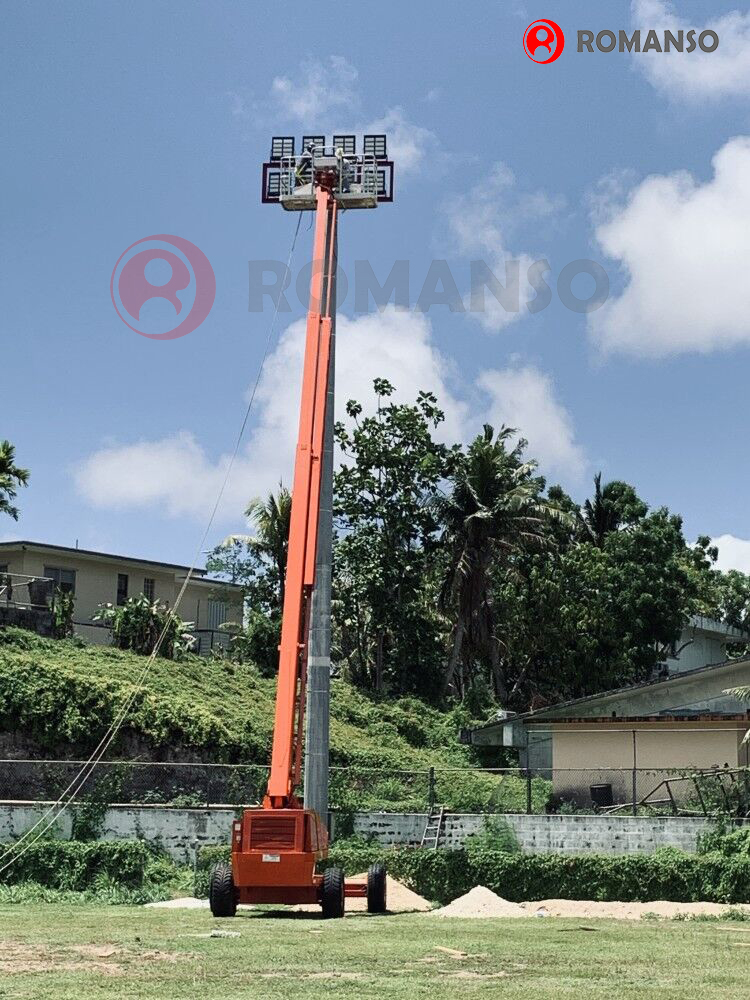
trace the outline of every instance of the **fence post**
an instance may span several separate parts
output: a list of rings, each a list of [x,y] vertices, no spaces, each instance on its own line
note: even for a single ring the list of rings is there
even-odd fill
[[[435,791],[435,768],[430,766],[428,774],[428,810],[431,814],[435,805],[436,798]]]
[[[532,804],[532,782],[531,771],[527,766],[526,771],[526,811],[528,815],[531,815],[533,811]]]
[[[633,816],[638,816],[637,797],[637,737],[635,728],[632,732],[633,746],[633,758],[632,781],[632,810]]]

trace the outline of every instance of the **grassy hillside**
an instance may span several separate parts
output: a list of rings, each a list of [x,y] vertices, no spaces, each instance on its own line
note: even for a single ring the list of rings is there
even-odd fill
[[[426,772],[430,767],[468,769],[459,774],[438,774],[437,798],[456,810],[493,807],[498,810],[523,808],[526,793],[521,783],[471,771],[478,763],[471,748],[458,745],[457,732],[468,720],[457,711],[442,713],[413,698],[375,702],[341,681],[333,681],[331,729],[332,804],[347,808],[420,809],[426,798]],[[157,759],[180,759],[218,762],[265,764],[269,757],[275,682],[261,677],[252,666],[192,657],[183,663],[157,658],[127,717],[120,736],[107,755],[111,758],[127,757],[135,746],[141,755]],[[0,730],[28,739],[38,752],[61,758],[90,753],[135,685],[146,663],[145,658],[107,647],[81,645],[78,641],[50,641],[19,629],[0,629]],[[535,797],[546,792],[535,786]]]

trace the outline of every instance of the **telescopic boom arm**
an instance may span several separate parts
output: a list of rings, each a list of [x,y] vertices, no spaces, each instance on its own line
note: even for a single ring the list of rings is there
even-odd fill
[[[300,804],[295,795],[301,772],[310,605],[314,587],[322,464],[332,327],[333,295],[336,254],[337,203],[330,190],[319,186],[315,189],[316,213],[313,264],[307,322],[299,428],[294,473],[285,590],[283,609],[271,768],[264,807],[269,809],[298,808]]]

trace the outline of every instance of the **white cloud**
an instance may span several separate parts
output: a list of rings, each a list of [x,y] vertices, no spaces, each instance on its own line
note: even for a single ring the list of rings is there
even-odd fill
[[[381,313],[337,320],[336,417],[344,420],[346,400],[357,399],[367,409],[373,406],[372,378],[385,376],[396,388],[393,401],[413,402],[420,390],[433,391],[447,417],[437,435],[446,442],[465,441],[478,432],[483,421],[517,427],[532,445],[529,453],[541,460],[544,468],[575,480],[584,460],[574,440],[570,416],[556,400],[551,379],[531,368],[484,372],[476,386],[459,381],[458,373],[434,345],[428,317],[390,307]],[[185,431],[162,439],[102,447],[79,464],[75,476],[78,492],[94,507],[113,510],[144,509],[170,517],[188,516],[203,522],[210,511],[226,472],[228,455],[211,458],[192,433]],[[220,525],[238,524],[240,514],[251,497],[276,488],[280,479],[290,484],[294,455],[305,321],[295,321],[284,332],[276,349],[267,362],[256,400],[256,422],[248,442],[236,460],[219,516]]]
[[[626,204],[611,208],[608,221],[597,226],[594,233],[605,255],[618,260],[628,276],[624,291],[589,317],[594,338],[604,350],[656,357],[683,352],[705,352],[750,343],[750,284],[747,280],[746,263],[750,254],[750,137],[737,137],[728,141],[713,158],[714,176],[702,184],[687,172],[650,176],[632,190]]]
[[[642,37],[649,28],[661,32],[666,29],[674,33],[696,29],[696,40],[701,31],[707,29],[715,31],[719,38],[719,47],[713,52],[705,53],[698,47],[692,52],[675,52],[663,53],[652,51],[633,56],[634,63],[657,88],[680,100],[697,100],[750,95],[750,13],[735,11],[710,19],[700,24],[679,16],[673,3],[663,0],[633,0],[632,7],[633,26],[641,29]]]
[[[212,459],[191,433],[185,431],[165,438],[122,445],[108,445],[89,456],[78,467],[75,474],[78,491],[93,506],[104,509],[147,509],[173,517],[188,515],[200,520],[206,518],[222,483],[229,459],[226,454]],[[397,389],[394,400],[412,402],[421,389],[435,392],[447,417],[440,434],[451,442],[460,438],[467,419],[467,406],[450,389],[450,365],[430,342],[430,324],[424,315],[391,310],[350,320],[340,316],[337,322],[337,419],[344,419],[346,401],[354,397],[366,406],[373,401],[372,378],[387,377]],[[281,478],[290,484],[297,428],[298,387],[301,381],[305,320],[290,324],[267,363],[256,399],[258,419],[248,443],[236,460],[219,516],[233,520],[251,497],[275,488]]]
[[[271,93],[280,113],[289,119],[297,120],[311,131],[334,110],[352,107],[358,100],[357,88],[358,70],[342,56],[332,54],[326,62],[316,59],[307,59],[302,62],[300,76],[295,80],[287,76],[276,77],[272,82]]]
[[[276,117],[301,123],[309,134],[322,133],[330,137],[333,133],[356,134],[360,145],[362,134],[387,134],[389,157],[395,161],[400,181],[424,168],[426,161],[438,157],[439,143],[432,131],[411,121],[402,107],[396,105],[363,125],[363,116],[358,113],[361,103],[357,69],[342,56],[330,56],[328,60],[312,59],[303,60],[298,75],[276,77],[272,83],[270,97],[276,111]],[[232,112],[245,108],[232,93],[233,103]],[[352,119],[358,115],[358,121],[352,124]]]
[[[75,471],[75,482],[79,492],[94,508],[115,510],[146,509],[156,514],[172,517],[193,516],[200,519],[208,517],[224,478],[229,458],[227,454],[212,460],[191,432],[183,431],[172,436],[122,445],[109,445],[95,452],[82,462]],[[225,498],[226,506],[242,509],[247,500],[246,486],[252,475],[252,467],[243,457],[235,465]]]
[[[582,447],[576,442],[572,418],[556,397],[554,384],[550,376],[530,366],[487,371],[479,377],[478,384],[489,396],[488,414],[490,423],[498,430],[502,424],[516,428],[529,443],[528,456],[537,459],[544,474],[552,473],[569,483],[580,481],[586,471],[587,463]]]
[[[484,290],[485,308],[484,312],[469,309],[468,300],[466,306],[469,315],[490,331],[498,331],[526,314],[526,303],[536,296],[527,276],[529,268],[536,258],[527,250],[510,250],[510,243],[518,241],[518,232],[523,225],[549,223],[553,216],[562,209],[562,200],[549,197],[544,191],[526,192],[520,190],[514,173],[506,164],[499,162],[494,165],[488,174],[466,193],[454,197],[444,210],[451,235],[459,252],[484,261],[503,286],[507,286],[506,261],[513,259],[519,262],[518,310],[506,309],[489,289]]]
[[[724,534],[711,539],[712,544],[718,546],[719,552],[716,568],[725,571],[735,569],[750,575],[750,540],[742,539],[729,534]]]
[[[400,179],[406,176],[422,171],[430,157],[437,155],[438,143],[435,134],[428,129],[409,121],[403,109],[398,106],[388,110],[384,115],[356,131],[361,134],[387,134],[388,157],[393,160]]]

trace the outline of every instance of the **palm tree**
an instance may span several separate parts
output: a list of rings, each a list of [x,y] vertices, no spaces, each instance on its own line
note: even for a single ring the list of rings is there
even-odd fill
[[[270,492],[265,499],[258,497],[251,500],[243,514],[255,524],[256,535],[245,535],[237,534],[229,536],[222,544],[229,545],[235,542],[243,542],[260,557],[271,562],[277,575],[279,608],[283,607],[285,587],[285,580],[291,512],[291,492],[280,483],[277,495]]]
[[[283,607],[284,600],[285,582],[292,501],[291,492],[280,483],[278,494],[269,493],[265,500],[258,498],[252,499],[245,512],[245,516],[254,521],[258,533],[249,543],[257,552],[271,560],[278,575],[279,599],[279,608]]]
[[[0,512],[8,514],[17,522],[20,510],[11,503],[17,496],[17,487],[27,485],[30,474],[28,470],[15,466],[15,448],[8,440],[1,440],[0,445]]]
[[[451,650],[444,684],[463,695],[477,657],[489,660],[496,697],[502,702],[507,695],[501,667],[502,642],[495,632],[492,592],[492,571],[499,564],[510,571],[515,556],[525,551],[543,550],[554,545],[547,530],[550,519],[567,520],[568,516],[540,497],[540,481],[533,476],[537,464],[520,460],[526,441],[521,441],[510,451],[505,445],[516,432],[513,428],[502,427],[496,436],[491,425],[484,425],[483,432],[470,445],[454,476],[450,495],[437,498],[436,510],[445,527],[444,538],[450,555],[441,594],[441,609],[456,619],[451,634]]]
[[[586,500],[578,515],[579,532],[583,540],[590,542],[599,548],[603,548],[607,535],[639,520],[647,513],[647,505],[640,500],[632,486],[624,482],[615,480],[601,485],[602,475],[600,471],[594,478],[594,498]]]

